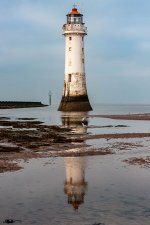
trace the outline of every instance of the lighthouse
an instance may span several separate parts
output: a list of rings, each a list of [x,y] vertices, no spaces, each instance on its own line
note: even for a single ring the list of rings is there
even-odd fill
[[[83,14],[79,13],[76,7],[77,6],[74,6],[71,12],[67,14],[67,23],[63,25],[63,34],[65,38],[65,72],[64,85],[62,98],[58,109],[60,111],[91,111],[92,109],[88,97],[86,85],[85,67],[84,46],[84,38],[86,34],[87,36],[87,29],[83,21]]]

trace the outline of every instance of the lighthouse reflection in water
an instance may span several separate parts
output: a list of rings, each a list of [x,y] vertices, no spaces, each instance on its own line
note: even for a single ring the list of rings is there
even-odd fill
[[[66,178],[64,186],[64,191],[65,193],[68,197],[68,204],[72,205],[72,207],[76,210],[78,209],[80,205],[84,203],[84,199],[87,189],[87,183],[85,179],[86,159],[86,157],[66,157],[64,159],[66,171]],[[88,124],[87,113],[71,113],[67,114],[67,113],[62,115],[62,123],[64,127],[72,128],[75,133],[82,134],[87,133],[87,126]]]

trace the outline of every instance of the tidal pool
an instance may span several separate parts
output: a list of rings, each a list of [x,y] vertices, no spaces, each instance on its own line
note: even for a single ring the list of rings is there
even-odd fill
[[[31,224],[47,225],[50,224],[54,225],[57,224],[68,225],[72,224],[85,225],[97,223],[103,223],[106,225],[129,225],[148,225],[150,218],[150,174],[148,169],[133,166],[129,166],[122,162],[128,155],[113,155],[86,157],[74,157],[31,160],[27,163],[24,164],[24,169],[14,173],[6,173],[0,175],[0,193],[1,197],[0,206],[0,222],[1,222],[9,218],[16,220],[21,220],[21,223],[16,221],[16,223],[24,225]]]

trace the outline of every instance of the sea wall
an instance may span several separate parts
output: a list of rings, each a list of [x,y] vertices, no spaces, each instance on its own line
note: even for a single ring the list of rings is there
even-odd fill
[[[23,108],[38,107],[42,107],[47,106],[45,105],[40,102],[32,102],[16,101],[0,101],[0,109],[16,108]]]

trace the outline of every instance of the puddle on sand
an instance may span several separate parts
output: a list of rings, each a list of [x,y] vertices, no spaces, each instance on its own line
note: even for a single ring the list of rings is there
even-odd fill
[[[75,157],[59,158],[32,160],[27,164],[25,164],[25,169],[18,172],[1,174],[0,177],[0,191],[1,199],[0,204],[1,212],[1,216],[0,220],[4,221],[5,219],[10,218],[22,221],[21,225],[33,224],[37,224],[41,225],[46,224],[50,224],[71,225],[94,224],[94,222],[102,222],[107,225],[125,225],[129,224],[134,225],[148,225],[150,217],[150,208],[149,206],[150,196],[149,192],[150,188],[150,175],[149,170],[142,168],[131,166],[124,167],[125,164],[122,161],[117,155],[109,155],[105,156],[83,157]]]

